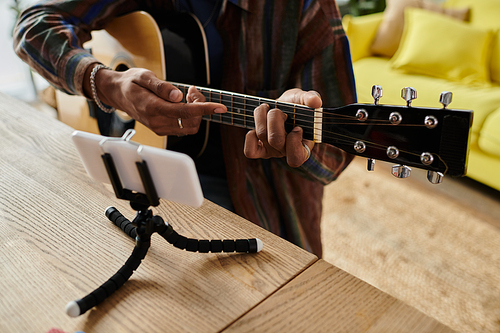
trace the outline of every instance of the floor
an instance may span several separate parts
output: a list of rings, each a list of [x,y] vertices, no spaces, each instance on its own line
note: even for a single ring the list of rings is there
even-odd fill
[[[357,157],[336,181],[325,187],[322,223],[323,259],[436,319],[455,330],[462,332],[500,332],[500,201],[500,192],[466,178],[455,179],[445,176],[443,184],[433,185],[426,180],[426,172],[413,168],[409,178],[397,179],[390,174],[391,164],[377,162],[374,173],[366,171],[366,159]]]
[[[455,178],[445,177],[443,183],[435,185],[428,182],[426,176],[426,171],[414,168],[410,177],[405,180],[412,183],[415,186],[422,187],[426,191],[449,197],[475,210],[479,213],[486,215],[491,218],[486,220],[500,230],[500,191],[494,189],[467,177]],[[385,172],[390,172],[391,165],[386,163],[379,163],[381,169]]]

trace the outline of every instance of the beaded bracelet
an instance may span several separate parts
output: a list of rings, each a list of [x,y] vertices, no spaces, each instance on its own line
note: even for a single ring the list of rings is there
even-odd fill
[[[98,107],[103,111],[107,113],[111,113],[117,110],[113,107],[106,107],[99,99],[97,95],[97,91],[95,81],[95,77],[97,72],[101,69],[107,69],[111,70],[111,68],[101,64],[97,64],[93,69],[90,76],[90,82],[92,94],[94,100]]]

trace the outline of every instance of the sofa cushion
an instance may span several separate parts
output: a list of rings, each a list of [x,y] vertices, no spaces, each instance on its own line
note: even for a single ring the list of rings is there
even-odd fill
[[[461,84],[438,78],[433,78],[423,75],[406,74],[399,71],[391,70],[389,58],[369,57],[358,60],[353,66],[356,82],[358,99],[360,103],[374,103],[371,94],[371,87],[376,84],[383,86],[383,96],[380,102],[381,104],[404,105],[405,102],[401,99],[401,89],[408,86],[414,87],[417,91],[417,98],[411,105],[416,106],[442,108],[439,102],[439,94],[443,91],[451,91],[454,96],[449,108],[465,109],[474,110],[474,118],[472,128],[472,142],[479,135],[487,117],[500,106],[500,86],[482,87]]]
[[[487,153],[500,157],[500,108],[499,108],[487,117],[481,130],[479,135],[478,144],[481,150]]]
[[[490,50],[493,33],[489,31],[474,27],[466,23],[429,11],[416,8],[407,8],[405,12],[405,27],[400,46],[391,61],[393,68],[403,70],[409,73],[422,74],[465,83],[480,82],[489,82],[489,62]]]
[[[469,18],[471,24],[477,26],[490,29],[495,28],[500,28],[500,0],[448,0],[445,4],[445,8],[451,8],[470,7],[470,20]]]
[[[376,13],[376,14],[354,17],[350,15],[344,15],[342,21],[348,38],[350,42],[350,46],[351,58],[353,62],[365,57],[371,56],[370,47],[378,27],[382,20],[383,14],[381,13]]]
[[[376,55],[380,55],[389,57],[393,56],[397,49],[403,32],[404,22],[404,9],[408,7],[421,8],[432,11],[435,11],[462,20],[467,20],[469,11],[468,8],[444,8],[432,2],[423,0],[386,0],[387,5],[384,13],[383,20],[378,28],[377,33],[373,41],[371,48],[371,52]]]
[[[471,10],[470,15],[470,23],[475,26],[489,29],[500,30],[500,0],[448,0],[445,5],[448,7],[470,7]],[[497,35],[493,42],[490,73],[491,79],[494,82],[500,83],[500,34],[497,33]]]

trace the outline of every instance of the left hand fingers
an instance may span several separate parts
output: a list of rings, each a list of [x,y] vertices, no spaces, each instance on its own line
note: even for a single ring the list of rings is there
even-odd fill
[[[298,167],[308,160],[315,142],[303,139],[303,130],[299,127],[294,128],[288,135],[285,130],[285,122],[288,115],[277,109],[271,109],[266,103],[256,108],[254,112],[255,130],[249,132],[246,137],[245,146],[245,155],[249,158],[259,158],[286,157],[288,165],[292,167]],[[321,108],[322,102],[320,95],[314,91],[305,92],[300,89],[289,89],[278,100],[290,103],[306,105],[312,108]]]
[[[305,105],[312,108],[320,108],[322,105],[322,100],[318,92],[312,90],[307,92],[297,88],[291,89],[284,92],[278,99],[280,101],[297,104]]]
[[[206,99],[204,95],[194,86],[190,86],[188,89],[188,93],[186,95],[186,100],[188,103],[201,102],[206,102]]]
[[[284,124],[287,117],[288,116],[278,109],[271,109],[267,104],[262,104],[256,108],[254,112],[255,130],[250,131],[246,136],[244,152],[248,158],[260,158],[283,157],[286,153],[286,133]]]
[[[308,160],[311,152],[314,146],[314,142],[307,140],[303,140],[303,131],[301,127],[296,127],[287,135],[286,142],[286,156],[288,165],[292,167],[297,167],[301,166],[304,162]]]

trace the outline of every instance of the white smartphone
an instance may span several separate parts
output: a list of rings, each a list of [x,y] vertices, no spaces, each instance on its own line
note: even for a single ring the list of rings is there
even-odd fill
[[[75,131],[71,136],[87,172],[94,180],[106,183],[111,183],[101,156],[105,153],[109,153],[112,157],[123,187],[136,192],[146,193],[135,162],[145,161],[147,165],[158,196],[163,199],[189,205],[195,207],[201,206],[203,202],[203,194],[194,162],[188,155],[163,149],[143,145],[121,138],[112,138],[81,131]]]

